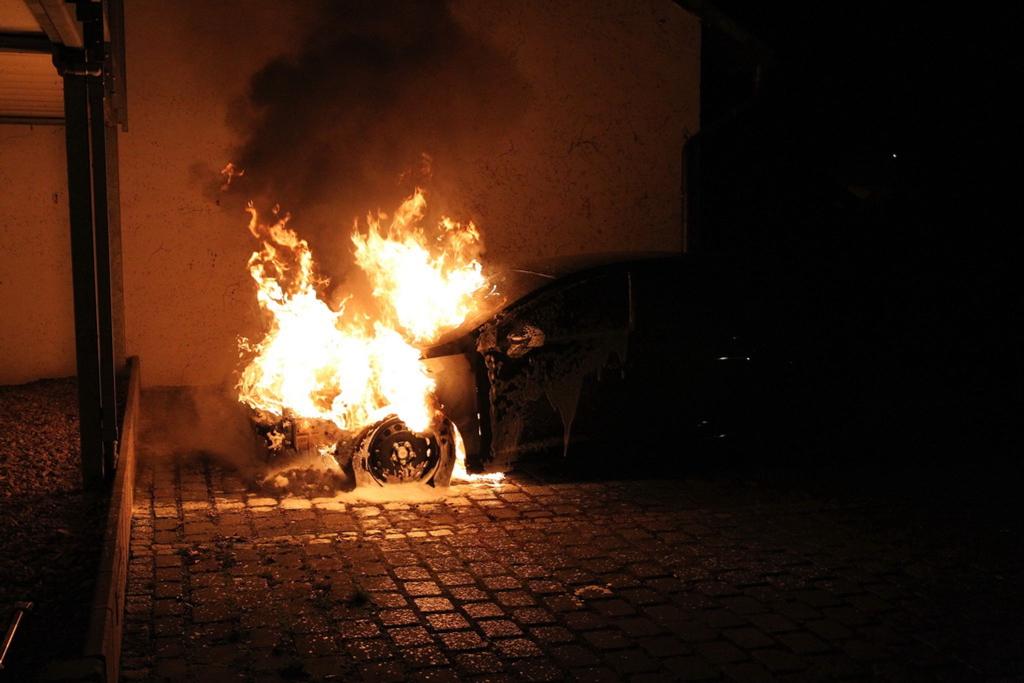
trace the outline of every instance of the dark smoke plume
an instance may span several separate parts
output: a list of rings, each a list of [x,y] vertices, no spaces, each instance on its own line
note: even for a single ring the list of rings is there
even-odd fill
[[[307,35],[296,43],[296,52],[272,60],[252,77],[248,98],[233,109],[230,123],[241,131],[244,141],[231,161],[246,174],[235,178],[226,194],[269,204],[277,203],[294,215],[297,231],[309,238],[320,262],[330,270],[344,270],[349,249],[347,238],[354,217],[379,208],[389,212],[417,185],[426,186],[433,211],[450,211],[467,218],[467,203],[459,194],[459,160],[496,146],[492,143],[522,111],[529,88],[506,57],[459,25],[443,2],[380,1],[376,2],[328,2],[310,6],[318,11]],[[424,158],[431,159],[429,177],[424,172]]]

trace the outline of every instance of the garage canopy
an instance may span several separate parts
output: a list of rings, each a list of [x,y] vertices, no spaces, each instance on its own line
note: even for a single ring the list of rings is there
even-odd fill
[[[61,123],[63,115],[63,82],[53,64],[52,51],[54,44],[66,44],[57,28],[58,23],[71,44],[77,41],[81,46],[80,31],[70,9],[63,3],[53,3],[46,0],[0,0],[0,120],[12,122]],[[48,10],[54,15],[54,19],[49,18]]]
[[[54,64],[54,57],[66,48],[81,49],[83,45],[82,23],[76,18],[76,4],[60,0],[0,0],[0,123],[64,123],[63,80]],[[111,87],[112,103],[118,123],[125,123],[124,109],[123,44],[117,39],[111,47],[111,86],[116,82],[120,87]],[[104,13],[104,42],[110,46],[111,22],[116,22],[114,35],[120,37],[121,3],[107,2],[109,8]],[[83,4],[89,5],[98,0],[86,0]]]
[[[63,119],[63,82],[53,65],[51,56],[47,53],[38,54],[7,52],[0,52],[0,116],[8,120],[39,119],[39,123],[60,123]]]

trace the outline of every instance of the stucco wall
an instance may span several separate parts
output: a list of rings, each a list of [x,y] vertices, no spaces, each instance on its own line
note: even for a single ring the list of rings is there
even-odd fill
[[[64,136],[64,128],[55,126],[0,125],[0,303],[0,384],[19,383],[42,377],[68,376],[75,373],[73,313]]]
[[[458,22],[506,55],[532,91],[524,110],[492,144],[459,150],[457,180],[461,193],[457,203],[483,227],[489,258],[505,261],[559,254],[614,250],[669,250],[681,248],[680,207],[680,154],[685,135],[697,132],[699,105],[699,22],[667,0],[572,1],[555,3],[456,2],[451,9]],[[248,3],[244,18],[227,3],[176,3],[174,12],[164,3],[128,0],[126,10],[131,129],[121,138],[128,351],[145,359],[149,384],[206,384],[219,381],[237,364],[236,336],[257,333],[253,290],[243,266],[252,248],[237,201],[217,204],[206,191],[209,172],[229,160],[240,136],[225,123],[253,73],[273,56],[294,48],[305,3]],[[338,216],[338,243],[344,243],[352,216]],[[300,231],[304,207],[288,206]]]

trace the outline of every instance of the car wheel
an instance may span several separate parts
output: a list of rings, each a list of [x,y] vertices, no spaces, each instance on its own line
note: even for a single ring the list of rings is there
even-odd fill
[[[423,432],[414,432],[397,416],[392,415],[364,429],[358,438],[352,459],[352,472],[357,486],[382,486],[404,483],[421,483],[439,487],[448,486],[455,463],[456,453],[453,426],[447,418],[440,418],[436,425]]]

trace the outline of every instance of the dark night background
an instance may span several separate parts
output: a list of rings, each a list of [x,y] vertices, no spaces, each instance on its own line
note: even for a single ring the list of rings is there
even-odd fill
[[[1017,471],[1017,419],[1021,406],[1020,296],[1016,284],[1018,213],[1009,209],[1019,195],[1020,121],[1008,106],[1021,82],[1021,57],[1009,29],[1021,24],[1011,12],[892,3],[820,3],[813,6],[726,1],[704,8],[702,42],[702,131],[685,152],[690,173],[690,248],[695,254],[741,262],[757,283],[780,287],[783,306],[772,318],[786,329],[809,391],[799,451],[803,461],[860,470],[870,477],[896,475],[1001,478]]]

